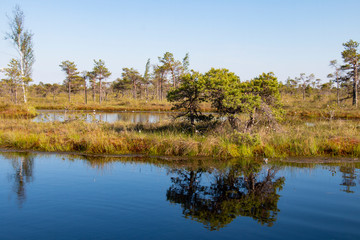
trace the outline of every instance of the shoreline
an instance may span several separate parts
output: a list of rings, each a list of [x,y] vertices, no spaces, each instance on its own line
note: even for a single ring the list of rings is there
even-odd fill
[[[219,161],[223,162],[237,160],[244,160],[263,161],[264,158],[245,158],[237,157],[239,158],[219,159],[215,159],[211,157],[196,157],[174,156],[169,156],[137,154],[99,154],[79,152],[74,151],[70,152],[50,151],[42,151],[27,149],[18,149],[0,148],[0,154],[5,153],[27,153],[34,154],[57,155],[73,155],[81,157],[93,157],[116,158],[133,158],[152,159],[165,161],[170,162],[181,162],[204,161],[210,160],[213,161]],[[360,158],[342,157],[315,156],[309,157],[302,157],[297,157],[275,158],[271,158],[267,161],[270,163],[278,163],[311,164],[325,164],[348,163],[360,163]]]
[[[340,157],[355,158],[360,157],[360,144],[358,123],[339,120],[335,121],[319,121],[315,127],[299,123],[290,122],[283,125],[281,131],[264,127],[251,134],[238,132],[217,132],[213,130],[196,133],[189,132],[187,123],[180,122],[139,123],[133,124],[120,122],[108,123],[89,123],[77,120],[66,122],[34,122],[26,120],[1,119],[0,124],[0,148],[38,151],[45,152],[73,152],[79,154],[88,154],[97,155],[106,154],[110,155],[167,156],[181,158],[212,158],[227,159],[240,157],[249,158],[267,158],[312,157],[335,158]]]

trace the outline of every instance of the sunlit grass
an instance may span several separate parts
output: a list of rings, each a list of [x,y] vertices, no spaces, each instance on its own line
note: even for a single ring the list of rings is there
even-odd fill
[[[275,157],[298,156],[341,156],[360,157],[360,125],[354,121],[337,120],[331,121],[316,121],[309,127],[305,123],[292,121],[284,122],[280,130],[275,130],[264,126],[257,129],[253,133],[221,132],[217,131],[193,132],[189,131],[187,124],[180,122],[164,122],[152,124],[102,123],[86,123],[81,120],[63,123],[59,122],[37,123],[26,120],[16,119],[0,119],[0,147],[5,148],[37,150],[41,151],[78,152],[102,154],[133,154],[179,156],[207,156],[219,158],[242,157]]]
[[[277,127],[259,125],[250,132],[232,131],[225,125],[198,124],[195,132],[188,123],[165,121],[154,124],[131,124],[124,122],[107,123],[97,122],[87,123],[80,119],[66,122],[58,122],[36,123],[25,119],[36,115],[35,109],[31,105],[38,108],[55,109],[112,111],[117,110],[141,110],[166,111],[170,110],[172,105],[165,101],[124,98],[111,96],[100,105],[90,99],[87,105],[83,103],[83,96],[79,94],[72,96],[72,103],[68,103],[66,94],[62,94],[56,97],[55,101],[51,98],[29,97],[30,105],[18,105],[4,104],[0,105],[0,147],[7,148],[58,152],[77,152],[103,154],[133,154],[179,156],[203,156],[219,158],[242,157],[276,157],[299,156],[337,156],[360,157],[360,124],[356,121],[339,119],[353,119],[360,118],[360,110],[353,108],[350,102],[340,106],[333,105],[334,96],[330,95],[320,98],[315,95],[308,97],[304,101],[298,96],[283,95],[283,101],[287,114]],[[209,105],[204,105],[203,109],[211,110]],[[243,123],[247,119],[240,119]]]
[[[32,118],[38,115],[36,111],[35,108],[30,105],[19,104],[19,105],[10,104],[6,104],[2,103],[1,105],[0,103],[0,117],[3,118],[11,118],[15,119],[26,118]]]

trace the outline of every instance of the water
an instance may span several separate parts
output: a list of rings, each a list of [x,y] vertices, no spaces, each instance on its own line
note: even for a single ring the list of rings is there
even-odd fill
[[[340,165],[294,164],[246,164],[239,162],[226,163],[213,161],[207,164],[203,162],[179,162],[171,163],[155,159],[129,158],[88,158],[65,155],[13,153],[1,153],[0,158],[0,239],[196,239],[231,239],[235,238],[256,239],[360,239],[360,219],[359,164],[349,163]]]
[[[141,112],[133,111],[113,112],[81,111],[49,110],[38,110],[39,113],[40,114],[33,119],[34,122],[41,122],[62,121],[74,119],[82,119],[88,122],[102,121],[105,122],[114,122],[119,121],[131,123],[156,123],[165,120],[170,120],[173,115],[172,113],[162,112]]]

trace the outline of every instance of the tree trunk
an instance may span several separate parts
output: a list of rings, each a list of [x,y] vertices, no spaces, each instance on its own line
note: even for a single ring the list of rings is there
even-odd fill
[[[339,107],[340,103],[339,88],[339,86],[338,71],[337,73],[336,71],[336,75],[337,89],[337,104]]]
[[[250,113],[250,118],[247,124],[246,129],[249,130],[254,126],[255,122],[255,114],[256,108],[251,112]]]
[[[136,83],[134,79],[133,82],[133,99],[136,99]]]
[[[173,67],[171,65],[170,68],[173,80],[173,87],[176,88],[177,87],[176,78]]]
[[[160,99],[162,102],[163,98],[163,80],[161,77],[160,82]]]
[[[159,87],[160,83],[160,79],[159,79],[157,84],[156,85],[156,93],[157,97],[156,95],[157,99],[160,99],[159,91],[160,93]]]
[[[101,83],[102,79],[100,77],[99,79],[99,104],[101,104],[102,98],[101,100],[102,94],[102,87]]]
[[[303,100],[305,100],[305,93],[306,89],[305,85],[303,85]]]
[[[357,74],[358,76],[357,69],[357,62],[355,62],[354,65],[354,77],[353,92],[353,104],[357,109],[357,95],[358,83]]]
[[[24,72],[24,62],[23,55],[21,47],[22,47],[20,42],[21,38],[21,36],[22,35],[18,34],[18,47],[20,55],[20,76],[21,82],[23,93],[24,102],[25,104],[27,103],[26,92],[24,80],[25,75]]]
[[[139,99],[142,99],[142,87],[140,83],[139,88]]]
[[[95,92],[96,88],[95,84],[95,80],[93,78],[92,87],[92,91],[93,89],[92,94],[93,102],[95,102]]]
[[[25,84],[23,80],[22,85],[23,95],[25,105],[27,103],[26,92]]]
[[[85,81],[84,90],[85,100],[85,104],[87,104],[87,90],[86,83]]]
[[[15,90],[14,88],[15,94],[15,104],[17,104],[17,87],[15,85]]]
[[[71,91],[70,78],[68,81],[68,101],[71,102]]]
[[[163,88],[164,76],[165,72],[162,72],[160,78],[160,98],[161,102],[163,99]]]

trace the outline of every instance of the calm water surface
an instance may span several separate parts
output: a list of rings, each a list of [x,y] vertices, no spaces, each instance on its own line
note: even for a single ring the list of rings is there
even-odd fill
[[[102,121],[105,122],[114,122],[119,121],[131,123],[155,123],[159,122],[163,120],[167,120],[171,119],[172,113],[162,112],[138,112],[134,111],[112,112],[84,111],[46,110],[38,110],[39,113],[40,114],[33,119],[34,122],[40,122],[63,121],[71,119],[82,119],[88,122]]]
[[[246,164],[236,161],[229,163],[215,162],[207,164],[199,162],[186,163],[180,162],[173,164],[154,159],[116,158],[83,158],[63,155],[12,153],[0,153],[0,239],[180,239],[323,239],[360,239],[360,221],[359,164],[349,163],[340,165],[292,164]]]

